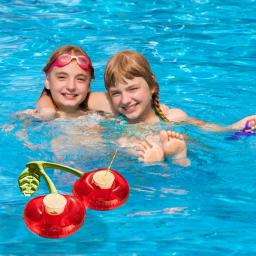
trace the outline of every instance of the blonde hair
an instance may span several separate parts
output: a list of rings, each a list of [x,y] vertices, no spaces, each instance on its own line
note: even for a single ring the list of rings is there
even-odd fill
[[[63,55],[61,54],[67,53],[76,55],[80,54],[85,56],[89,59],[91,74],[91,79],[94,79],[94,69],[90,58],[85,51],[81,48],[77,46],[70,45],[67,45],[60,47],[53,51],[47,63],[43,69],[44,72],[46,73],[51,67],[51,66],[58,56]],[[45,88],[44,88],[42,92],[40,97],[45,94],[46,94],[52,98],[51,94],[50,90]],[[83,107],[87,108],[87,106],[88,98],[90,93],[88,92],[86,99],[82,102],[80,106]],[[54,105],[55,105],[53,98],[52,100]]]
[[[148,85],[150,89],[154,89],[154,93],[152,95],[152,106],[157,114],[158,114],[163,121],[168,122],[170,121],[168,119],[162,111],[160,107],[159,98],[159,86],[156,80],[149,63],[143,55],[135,51],[130,50],[126,50],[118,53],[112,56],[112,57],[108,62],[105,70],[104,77],[105,86],[108,91],[110,87],[117,85],[115,83],[124,83],[126,79],[132,79],[136,77],[140,77],[144,78]]]

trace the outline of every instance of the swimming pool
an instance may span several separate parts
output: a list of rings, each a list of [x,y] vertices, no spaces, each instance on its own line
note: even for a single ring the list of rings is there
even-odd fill
[[[103,90],[103,77],[104,65],[112,54],[127,48],[142,52],[149,60],[160,85],[161,102],[181,108],[193,116],[221,124],[229,124],[246,115],[255,113],[255,49],[256,1],[220,1],[216,0],[158,1],[85,1],[17,1],[0,1],[1,34],[0,39],[1,95],[0,114],[1,136],[0,179],[2,195],[0,201],[0,255],[31,255],[35,253],[42,255],[141,255],[245,255],[256,254],[255,237],[255,186],[255,154],[256,138],[244,138],[238,141],[227,141],[224,134],[206,133],[187,126],[187,133],[199,141],[201,145],[191,145],[188,152],[193,164],[188,168],[177,167],[169,163],[156,166],[142,164],[122,152],[118,156],[112,167],[125,176],[131,187],[130,198],[121,208],[107,212],[88,210],[84,226],[75,234],[64,239],[50,240],[35,236],[26,229],[23,222],[23,209],[28,199],[22,196],[17,185],[17,177],[28,161],[36,160],[60,161],[85,171],[105,166],[109,163],[114,147],[108,144],[95,150],[94,144],[71,146],[67,155],[53,155],[50,146],[51,139],[58,135],[60,127],[67,127],[72,132],[71,124],[61,120],[46,123],[32,122],[25,127],[31,142],[40,147],[28,148],[17,136],[22,136],[23,124],[12,116],[14,112],[33,107],[41,91],[44,76],[41,70],[52,50],[63,44],[74,44],[82,46],[92,58],[96,71],[96,77],[91,90]],[[64,175],[50,173],[61,191],[70,192],[73,180]],[[48,191],[42,181],[37,196]],[[88,117],[78,123],[82,126]],[[67,147],[62,144],[64,154]]]

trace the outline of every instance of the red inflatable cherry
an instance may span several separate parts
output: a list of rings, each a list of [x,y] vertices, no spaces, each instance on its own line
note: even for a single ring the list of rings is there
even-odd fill
[[[76,197],[70,195],[50,194],[46,196],[40,196],[35,198],[28,202],[25,208],[24,213],[24,219],[25,223],[30,230],[37,235],[42,236],[48,238],[61,238],[70,235],[79,229],[82,225],[84,221],[85,215],[85,209],[83,203]]]
[[[80,179],[76,181],[73,187],[73,194],[81,198],[85,206],[86,207],[97,210],[109,210],[120,206],[127,200],[129,193],[129,186],[127,182],[123,176],[114,170],[108,170],[104,168],[101,168],[84,174]]]

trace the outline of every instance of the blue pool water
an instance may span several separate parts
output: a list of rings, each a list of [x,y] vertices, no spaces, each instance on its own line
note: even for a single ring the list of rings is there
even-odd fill
[[[44,123],[32,121],[21,122],[14,117],[14,112],[29,108],[33,108],[43,86],[44,75],[41,71],[53,49],[64,44],[73,44],[82,46],[92,58],[96,71],[96,78],[92,86],[92,91],[104,91],[103,82],[104,65],[111,55],[122,49],[133,49],[143,53],[149,59],[160,86],[161,102],[184,110],[192,116],[221,124],[229,124],[245,116],[255,114],[256,22],[256,0],[232,1],[205,0],[167,1],[113,1],[47,0],[36,1],[2,0],[0,4],[0,62],[1,76],[0,131],[1,135],[0,164],[1,197],[0,202],[0,255],[111,255],[222,255],[256,255],[256,223],[255,219],[256,165],[256,138],[243,138],[237,141],[225,141],[226,134],[205,133],[193,127],[181,128],[199,143],[189,145],[189,156],[193,164],[187,168],[175,166],[168,162],[161,165],[144,165],[121,151],[112,166],[126,177],[131,187],[130,197],[124,206],[112,211],[104,212],[88,210],[84,226],[72,236],[62,239],[47,239],[36,236],[26,229],[23,220],[23,208],[30,199],[22,196],[17,185],[17,177],[28,161],[37,160],[57,161],[86,171],[107,166],[114,150],[110,135],[105,132],[105,142],[91,141],[87,137],[99,137],[85,125],[99,121],[100,117],[94,116],[71,122],[59,120]],[[61,192],[70,192],[75,178],[50,170],[49,174]],[[77,137],[85,136],[85,143],[75,143],[78,139],[64,139],[71,134]],[[36,196],[47,193],[46,184],[42,181]],[[25,133],[31,144],[24,144]],[[75,126],[81,127],[76,132],[71,128]]]

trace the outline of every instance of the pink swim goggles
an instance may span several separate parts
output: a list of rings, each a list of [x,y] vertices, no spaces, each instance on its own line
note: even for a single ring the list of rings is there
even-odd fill
[[[57,67],[63,67],[69,64],[73,60],[75,59],[80,67],[84,70],[88,70],[92,73],[90,74],[93,75],[93,68],[90,63],[90,61],[88,57],[84,55],[74,56],[76,55],[71,55],[67,53],[59,55],[49,67],[47,71],[45,71],[45,72],[47,76],[52,67],[56,66]]]

